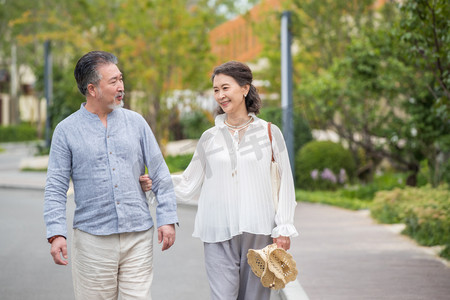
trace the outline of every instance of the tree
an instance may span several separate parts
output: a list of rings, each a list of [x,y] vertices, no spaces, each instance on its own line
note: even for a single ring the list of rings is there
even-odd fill
[[[293,1],[292,9],[294,16],[291,30],[294,36],[294,87],[294,105],[303,111],[310,124],[315,128],[332,129],[346,142],[356,158],[360,148],[364,149],[369,159],[369,165],[363,166],[370,178],[381,159],[388,158],[398,169],[410,172],[408,184],[415,185],[421,159],[427,159],[431,170],[437,170],[442,174],[441,164],[448,160],[449,128],[447,99],[445,99],[448,77],[448,41],[448,23],[446,19],[449,5],[441,1],[406,1],[400,10],[392,3],[386,3],[382,10],[375,10],[372,6],[372,1],[323,1]],[[273,33],[269,36],[261,33],[263,40],[271,40],[266,45],[266,55],[269,59],[270,70],[279,69],[279,50],[272,45],[279,42]],[[279,91],[279,72],[267,72],[274,77],[274,90]],[[442,176],[432,171],[432,184],[437,184]],[[406,48],[406,43],[412,43]],[[407,54],[404,50],[412,52]]]
[[[416,137],[423,137],[423,146],[431,173],[430,178],[433,185],[437,185],[450,171],[450,58],[450,24],[448,20],[450,13],[450,5],[448,1],[442,0],[409,0],[403,2],[401,6],[401,17],[396,34],[401,41],[401,46],[407,59],[422,79],[424,89],[411,96],[408,112],[411,117],[411,122],[417,132]],[[446,180],[450,182],[450,175]]]
[[[17,32],[16,38],[23,45],[28,45],[37,39],[41,43],[50,38],[55,44],[53,53],[58,66],[72,70],[77,59],[86,52],[99,49],[112,52],[119,57],[119,66],[125,75],[125,84],[127,95],[132,95],[133,107],[142,113],[151,126],[158,140],[165,142],[168,137],[168,119],[169,109],[166,100],[174,90],[188,88],[192,90],[202,89],[208,81],[208,72],[212,67],[212,57],[209,50],[208,31],[216,21],[207,0],[196,1],[193,5],[181,0],[167,1],[158,0],[148,1],[141,0],[89,1],[59,1],[56,9],[46,0],[33,9],[24,11],[22,15],[10,23]],[[39,32],[33,29],[39,27]],[[72,81],[71,86],[76,84]]]

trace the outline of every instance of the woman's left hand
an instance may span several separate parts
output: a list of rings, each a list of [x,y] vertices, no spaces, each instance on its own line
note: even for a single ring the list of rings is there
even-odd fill
[[[139,180],[140,184],[143,191],[146,192],[150,191],[152,187],[152,180],[150,179],[148,174],[146,174],[141,176],[140,175]]]
[[[273,242],[276,243],[278,248],[281,248],[287,251],[288,250],[290,249],[290,237],[281,236],[277,238],[273,238]]]

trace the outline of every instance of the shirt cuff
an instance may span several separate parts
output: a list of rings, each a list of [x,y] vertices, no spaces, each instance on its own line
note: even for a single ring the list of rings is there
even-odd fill
[[[281,236],[290,237],[294,237],[298,236],[298,233],[294,225],[292,224],[283,224],[278,226],[273,229],[271,237],[273,238],[277,238]]]
[[[178,222],[178,218],[176,213],[172,215],[168,215],[157,217],[157,226],[158,228],[164,225],[168,225],[175,224],[179,225]]]
[[[67,229],[63,226],[57,225],[53,225],[55,226],[48,226],[47,229],[46,237],[47,239],[52,237],[56,235],[60,235],[66,238],[67,238]]]

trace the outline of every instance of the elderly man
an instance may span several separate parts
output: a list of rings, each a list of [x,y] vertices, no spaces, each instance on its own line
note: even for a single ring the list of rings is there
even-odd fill
[[[76,207],[73,221],[72,266],[75,299],[117,299],[119,292],[122,299],[151,299],[153,243],[153,223],[145,195],[138,180],[147,166],[158,204],[156,210],[159,243],[163,243],[162,250],[170,249],[175,240],[175,225],[177,221],[176,200],[170,175],[152,131],[142,116],[132,111],[123,108],[124,86],[122,74],[117,66],[117,58],[112,54],[101,51],[92,51],[80,58],[74,72],[79,90],[86,98],[80,109],[58,124],[54,132],[51,147],[45,193],[44,216],[47,228],[47,237],[51,245],[51,254],[55,263],[61,265],[68,265],[67,245],[66,204],[70,177],[73,182]]]

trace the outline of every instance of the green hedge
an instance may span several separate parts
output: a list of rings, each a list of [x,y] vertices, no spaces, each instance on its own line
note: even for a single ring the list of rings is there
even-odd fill
[[[26,141],[35,140],[37,137],[37,132],[36,128],[28,124],[19,124],[21,125],[4,126],[0,126],[0,142],[13,142]]]
[[[306,144],[303,148],[299,150],[296,156],[296,173],[297,183],[300,188],[307,190],[333,190],[352,180],[355,174],[355,163],[353,157],[349,151],[339,144],[328,141],[313,141]]]
[[[403,233],[408,235],[415,239],[419,244],[428,246],[441,245],[447,246],[440,255],[449,259],[450,245],[450,191],[445,185],[438,188],[432,188],[429,186],[418,188],[406,187],[402,189],[397,188],[391,191],[381,191],[376,194],[371,211],[373,217],[383,223],[405,223],[406,227]]]

